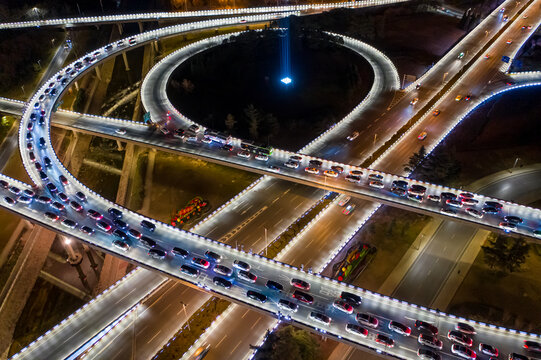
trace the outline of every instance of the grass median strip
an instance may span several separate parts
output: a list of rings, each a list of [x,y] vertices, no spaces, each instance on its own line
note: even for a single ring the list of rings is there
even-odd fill
[[[219,315],[223,313],[229,306],[231,302],[216,297],[212,297],[195,313],[190,317],[186,323],[158,353],[152,358],[158,360],[166,360],[179,359],[205,331]],[[268,245],[266,257],[273,258],[278,254],[320,213],[329,206],[338,195],[337,193],[328,193],[317,202]],[[265,248],[261,253],[265,254]]]

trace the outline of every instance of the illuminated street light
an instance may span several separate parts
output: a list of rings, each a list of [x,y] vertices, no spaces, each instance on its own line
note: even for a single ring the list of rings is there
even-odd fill
[[[286,85],[289,85],[292,81],[292,79],[286,76],[287,77],[282,78],[280,81]]]

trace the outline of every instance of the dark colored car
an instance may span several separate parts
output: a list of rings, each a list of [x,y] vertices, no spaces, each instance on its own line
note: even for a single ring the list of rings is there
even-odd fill
[[[392,187],[396,187],[401,188],[405,190],[407,190],[408,186],[408,182],[407,182],[403,180],[396,180],[392,182]]]
[[[65,208],[65,206],[59,202],[55,201],[50,205],[56,210],[61,211],[63,211]]]
[[[0,187],[6,189],[9,187],[9,183],[8,182],[4,180],[0,180]]]
[[[196,269],[188,265],[182,265],[180,269],[181,269],[181,272],[189,276],[190,276],[194,277],[199,275],[199,270]]]
[[[279,291],[283,291],[283,285],[279,283],[272,280],[268,280],[266,283],[266,287],[272,290]]]
[[[47,183],[46,186],[47,189],[52,193],[57,192],[58,190],[58,189],[55,184],[51,183]]]
[[[46,156],[44,156],[43,160],[45,167],[50,167],[52,164],[51,160]]]
[[[148,237],[144,236],[142,236],[139,240],[142,245],[149,248],[153,248],[157,245],[156,241]]]
[[[141,239],[142,235],[140,232],[134,229],[129,229],[127,233],[131,238],[137,239]]]
[[[213,282],[215,285],[223,287],[227,289],[231,288],[232,284],[231,282],[227,280],[217,276],[213,278]]]
[[[455,327],[455,329],[463,333],[468,334],[474,334],[476,333],[474,328],[470,325],[465,323],[457,323]]]
[[[484,213],[489,214],[498,214],[500,210],[494,207],[486,206],[484,206],[482,210]]]
[[[267,298],[266,296],[258,292],[252,290],[248,290],[246,295],[250,298],[259,302],[264,303],[266,302]]]
[[[117,237],[122,240],[127,240],[127,236],[126,233],[118,229],[116,229],[111,233],[116,237]]]
[[[124,230],[128,229],[129,225],[125,222],[122,220],[117,218],[113,220],[113,224],[118,228]]]
[[[338,173],[339,174],[341,174],[344,170],[345,169],[341,166],[331,166],[331,170],[332,170]]]
[[[310,166],[317,167],[321,167],[322,165],[322,161],[318,160],[310,160],[309,163]]]
[[[39,146],[42,148],[46,147],[46,142],[44,138],[42,137],[40,137],[39,140]]]
[[[521,224],[523,221],[523,219],[517,216],[512,216],[506,216],[504,217],[504,221],[516,224]]]
[[[102,219],[103,217],[104,216],[100,213],[92,209],[88,209],[87,211],[88,217],[90,217],[92,219],[97,221]]]
[[[438,328],[435,326],[427,322],[419,320],[416,320],[415,324],[415,328],[419,330],[424,330],[429,332],[433,335],[438,335]]]
[[[87,226],[83,226],[80,228],[81,232],[82,232],[88,235],[92,235],[94,232],[94,231],[91,227]]]
[[[179,247],[175,247],[171,250],[172,254],[183,257],[183,258],[187,258],[189,254],[190,253],[186,250]]]
[[[541,344],[537,342],[531,341],[524,341],[523,347],[529,351],[534,352],[540,352],[541,354]]]
[[[503,205],[497,202],[491,201],[486,201],[484,205],[487,206],[493,207],[498,209],[502,209],[503,207]]]
[[[50,197],[44,196],[40,196],[37,198],[37,202],[45,204],[50,204],[51,202],[52,201]]]
[[[359,176],[351,175],[347,175],[345,178],[347,181],[357,183],[361,181],[361,178]]]
[[[298,290],[295,290],[293,294],[292,293],[293,298],[294,298],[300,301],[308,304],[312,304],[314,300],[312,296],[308,294]]]
[[[79,191],[78,190],[75,194],[75,196],[79,201],[84,202],[88,199],[87,198],[85,194]]]
[[[78,203],[75,201],[70,201],[70,207],[74,210],[79,212],[83,210],[83,206],[82,206]]]
[[[45,212],[44,214],[45,218],[49,219],[50,221],[55,222],[59,219],[59,216],[51,212]]]
[[[40,171],[39,174],[40,178],[42,181],[46,181],[48,180],[48,176],[47,175],[44,171]]]
[[[121,219],[122,217],[122,212],[120,210],[113,208],[109,208],[108,211],[109,215],[114,219]]]
[[[390,348],[394,347],[394,340],[387,336],[382,334],[377,334],[374,340],[378,343]]]
[[[224,145],[221,148],[224,150],[229,151],[233,151],[233,146],[228,144]]]
[[[146,220],[142,220],[140,224],[142,227],[150,232],[154,232],[156,228],[155,224],[154,224],[151,222]]]
[[[148,256],[149,256],[155,259],[161,260],[165,259],[167,254],[165,250],[153,248],[148,251]]]
[[[64,175],[60,175],[59,178],[60,182],[65,186],[67,186],[69,183],[67,179]]]
[[[214,262],[219,263],[220,262],[222,257],[218,254],[212,251],[209,250],[205,252],[205,256],[210,260]]]
[[[102,220],[98,221],[97,220],[96,224],[99,229],[105,232],[109,232],[111,230],[112,226],[106,222]]]
[[[441,356],[435,352],[431,350],[422,348],[419,348],[417,354],[420,359],[427,360],[440,360],[441,358]]]
[[[362,299],[360,296],[347,292],[343,291],[341,294],[340,298],[347,302],[351,305],[355,307],[360,305],[362,301]]]
[[[444,201],[447,200],[455,200],[457,199],[457,195],[453,193],[447,192],[442,192],[440,195],[440,196]]]
[[[508,357],[508,360],[531,360],[527,356],[515,353],[510,353]]]
[[[57,194],[58,197],[62,202],[67,203],[69,200],[68,196],[65,194],[61,192]]]

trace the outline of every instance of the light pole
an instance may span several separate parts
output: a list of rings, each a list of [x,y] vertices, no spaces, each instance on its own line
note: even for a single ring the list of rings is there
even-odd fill
[[[374,134],[374,139],[373,144],[375,145],[377,138],[377,134],[378,133]]]
[[[264,228],[265,244],[265,255],[267,256],[268,241],[267,238],[267,228]]]
[[[188,319],[186,308],[186,304],[182,301],[179,302],[182,304],[185,315],[186,322],[189,330],[191,333],[191,331]]]
[[[132,357],[131,355],[132,360],[135,360],[136,348],[136,329],[135,329],[137,317],[138,317],[138,308],[139,306],[137,304],[135,311],[135,316],[133,320],[133,324],[132,329],[133,329],[132,334],[133,338],[132,345]]]
[[[444,82],[446,77],[448,74],[448,72],[445,72],[443,76],[442,82],[442,86]]]
[[[41,59],[38,59],[37,61],[40,71],[42,67],[41,66]]]

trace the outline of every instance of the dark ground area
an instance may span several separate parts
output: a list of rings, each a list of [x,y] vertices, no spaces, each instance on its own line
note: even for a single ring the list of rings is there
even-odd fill
[[[295,21],[302,27],[325,30],[342,34],[362,40],[382,51],[390,58],[397,67],[400,76],[406,74],[420,76],[434,63],[438,61],[466,32],[458,28],[460,19],[428,11],[429,7],[420,5],[416,2],[401,5],[363,9],[338,9],[314,16],[296,18]]]
[[[226,130],[226,117],[231,113],[237,123],[230,129],[234,136],[266,143],[270,141],[273,146],[295,150],[301,147],[348,113],[366,94],[372,83],[372,71],[366,61],[349,50],[330,42],[324,34],[306,33],[291,30],[291,64],[293,83],[287,87],[280,82],[280,40],[277,32],[268,30],[262,38],[260,33],[251,32],[240,36],[236,42],[218,47],[193,57],[174,72],[168,90],[172,103],[190,118],[200,121],[206,126],[218,130]],[[254,106],[256,113],[247,111],[250,105]]]
[[[524,44],[517,54],[516,59],[520,61],[513,61],[510,71],[512,72],[533,71],[541,71],[541,35],[539,31],[536,34],[532,35],[530,39],[526,42]]]
[[[458,186],[469,183],[492,173],[513,167],[516,159],[520,158],[516,166],[520,166],[538,163],[541,158],[541,128],[538,123],[541,116],[541,107],[537,106],[541,93],[541,87],[529,87],[508,92],[497,96],[479,107],[467,118],[462,121],[444,141],[436,149],[434,153],[436,155],[446,152],[453,154],[460,164],[462,169],[458,179],[455,183],[450,185]]]
[[[81,300],[40,278],[38,278],[27,303],[20,317],[13,336],[14,341],[10,350],[10,355],[20,350],[20,348],[36,337],[48,330],[68,316],[85,303]]]

